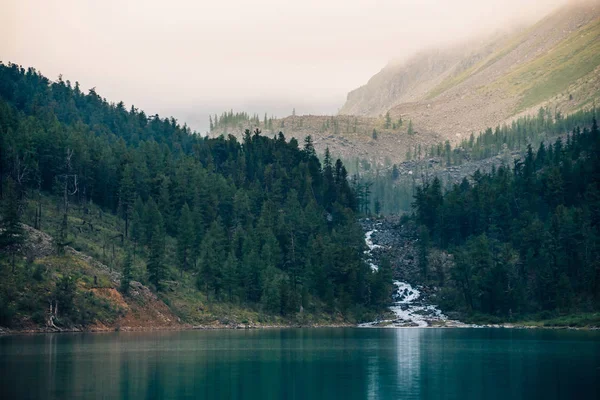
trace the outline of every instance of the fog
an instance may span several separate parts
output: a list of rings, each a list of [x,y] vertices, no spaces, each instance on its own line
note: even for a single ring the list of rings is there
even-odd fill
[[[218,113],[229,108],[280,116],[288,115],[294,107],[298,114],[334,114],[344,102],[347,92],[365,83],[391,59],[405,58],[421,49],[481,36],[540,18],[567,0],[305,0],[292,2],[280,0],[198,0],[101,0],[0,0],[0,60],[34,67],[53,80],[60,74],[73,82],[79,81],[84,89],[94,88],[111,102],[122,100],[128,105],[133,104],[151,114],[172,115],[196,129],[206,130],[208,113]]]

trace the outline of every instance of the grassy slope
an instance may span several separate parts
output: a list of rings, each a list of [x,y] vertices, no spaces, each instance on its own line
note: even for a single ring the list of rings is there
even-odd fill
[[[450,76],[433,89],[427,94],[426,99],[432,99],[463,82],[480,71],[492,65],[496,62],[519,46],[527,37],[541,22],[528,29],[524,32],[520,34],[505,45],[481,61],[455,75]]]
[[[600,20],[596,20],[571,34],[550,51],[520,66],[505,76],[490,84],[490,88],[502,90],[513,96],[522,98],[515,112],[534,106],[566,90],[574,82],[593,72],[600,64]],[[542,24],[547,23],[545,19],[521,33],[504,46],[479,63],[464,71],[445,80],[428,94],[427,98],[431,99],[460,84],[481,71],[489,67],[516,48],[533,32]]]
[[[518,111],[535,105],[566,90],[574,82],[593,72],[600,64],[600,20],[597,20],[572,34],[549,52],[521,66],[511,73],[495,83],[506,90],[511,94],[522,96]]]

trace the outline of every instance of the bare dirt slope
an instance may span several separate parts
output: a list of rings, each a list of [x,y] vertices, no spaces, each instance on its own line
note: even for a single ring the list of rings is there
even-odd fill
[[[350,161],[357,159],[365,159],[378,164],[383,165],[389,162],[394,163],[404,160],[408,149],[412,151],[420,145],[424,148],[442,142],[444,137],[435,133],[414,131],[411,135],[408,131],[408,123],[405,119],[400,127],[397,118],[393,123],[399,125],[386,127],[385,118],[379,118],[359,116],[339,115],[335,116],[297,115],[274,120],[273,129],[265,128],[261,122],[257,125],[249,122],[233,126],[220,127],[212,132],[211,137],[232,135],[241,140],[245,129],[253,130],[260,129],[263,135],[272,136],[282,131],[287,139],[296,138],[302,147],[305,138],[310,135],[315,148],[319,154],[323,154],[328,147],[334,157]]]

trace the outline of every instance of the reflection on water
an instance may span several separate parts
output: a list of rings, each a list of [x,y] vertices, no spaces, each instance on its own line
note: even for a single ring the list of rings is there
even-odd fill
[[[420,368],[420,354],[421,348],[419,340],[423,333],[423,329],[395,329],[395,337],[397,361],[397,386],[404,389],[406,393],[418,393],[419,388]]]
[[[289,330],[79,334],[44,335],[0,338],[0,399],[25,398],[126,398],[130,399],[177,398],[303,399],[308,398],[343,399],[491,398],[599,398],[600,334],[595,332],[533,331],[478,329],[287,329]]]

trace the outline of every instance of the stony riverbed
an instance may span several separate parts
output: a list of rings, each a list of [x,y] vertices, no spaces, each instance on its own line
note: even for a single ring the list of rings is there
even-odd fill
[[[384,254],[392,258],[394,269],[394,275],[399,278],[393,281],[395,288],[389,309],[391,312],[388,317],[358,325],[362,327],[434,327],[450,327],[469,326],[458,321],[450,319],[434,304],[430,302],[428,296],[424,295],[426,288],[412,284],[404,280],[415,274],[415,267],[414,243],[417,239],[411,236],[407,236],[403,230],[399,220],[388,220],[379,222],[371,220],[364,220],[362,224],[365,231],[365,242],[367,246],[366,254],[372,273],[378,273],[379,269],[377,263],[378,257]]]

